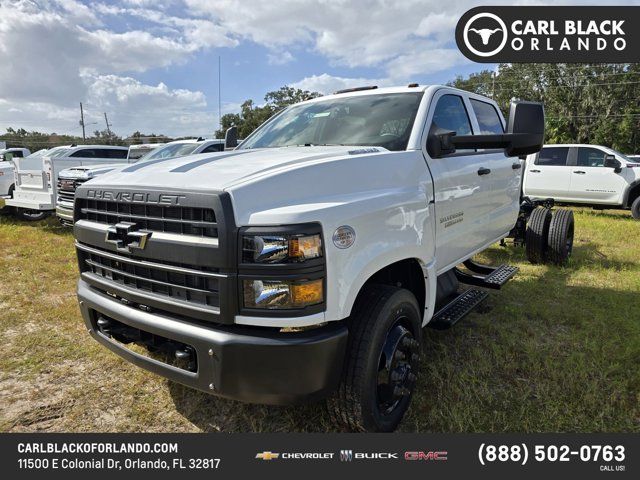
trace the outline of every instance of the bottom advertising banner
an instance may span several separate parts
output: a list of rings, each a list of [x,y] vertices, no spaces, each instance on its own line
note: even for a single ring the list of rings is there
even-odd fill
[[[3,478],[48,478],[58,475],[68,478],[106,477],[121,478],[236,478],[240,475],[351,475],[355,474],[388,475],[400,474],[419,475],[472,475],[476,478],[506,478],[515,475],[578,475],[582,478],[629,476],[637,477],[640,436],[626,434],[391,434],[111,434],[1,434],[0,439]]]

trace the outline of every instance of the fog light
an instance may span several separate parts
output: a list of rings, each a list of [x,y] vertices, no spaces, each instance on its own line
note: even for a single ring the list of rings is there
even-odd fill
[[[243,290],[244,306],[247,308],[260,309],[295,309],[318,304],[323,302],[323,279],[301,282],[295,282],[284,280],[243,280]]]

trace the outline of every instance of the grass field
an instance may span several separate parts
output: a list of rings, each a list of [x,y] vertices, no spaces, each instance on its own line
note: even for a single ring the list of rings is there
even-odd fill
[[[589,432],[640,431],[640,222],[632,220],[628,212],[599,212],[576,209],[576,239],[573,259],[566,269],[526,264],[522,249],[495,246],[481,256],[481,260],[494,263],[511,263],[520,267],[520,273],[499,292],[492,293],[482,313],[473,313],[450,331],[425,330],[425,348],[417,393],[401,430],[424,432]],[[249,405],[219,399],[176,385],[125,362],[90,338],[79,315],[75,293],[77,274],[72,235],[51,219],[33,225],[0,215],[0,338],[3,344],[0,359],[0,431],[309,431],[329,431],[333,429],[321,404],[282,408]]]

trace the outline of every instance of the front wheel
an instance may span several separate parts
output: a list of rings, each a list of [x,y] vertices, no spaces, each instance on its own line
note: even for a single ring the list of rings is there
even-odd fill
[[[50,215],[50,211],[33,210],[21,208],[16,208],[16,216],[22,220],[31,221],[37,221],[42,220],[46,218]]]
[[[413,294],[407,290],[387,285],[369,285],[359,296],[349,321],[349,339],[340,387],[328,401],[328,409],[335,423],[352,431],[389,432],[396,429],[409,406],[417,378],[421,345],[421,317],[417,302]]]
[[[640,196],[639,195],[634,201],[631,206],[631,212],[634,219],[640,220]]]

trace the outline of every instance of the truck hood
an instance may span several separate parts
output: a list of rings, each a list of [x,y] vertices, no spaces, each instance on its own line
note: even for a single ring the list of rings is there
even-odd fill
[[[85,184],[89,186],[116,187],[156,187],[166,189],[181,189],[219,191],[229,187],[314,163],[337,160],[354,156],[390,154],[389,150],[379,147],[335,146],[315,146],[313,147],[291,147],[239,150],[215,153],[200,154],[177,158],[152,160],[120,167]]]
[[[76,166],[62,170],[59,174],[59,177],[64,178],[71,178],[75,179],[80,178],[91,178],[94,176],[103,174],[128,164],[118,163],[116,164],[107,164],[80,166]]]

